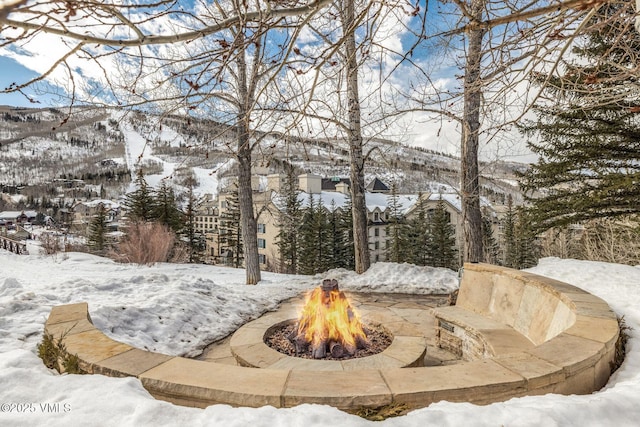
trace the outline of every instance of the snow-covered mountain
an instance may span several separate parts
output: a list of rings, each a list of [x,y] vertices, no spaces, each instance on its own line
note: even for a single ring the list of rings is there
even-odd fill
[[[234,173],[234,150],[233,128],[215,122],[174,116],[161,116],[95,108],[75,108],[72,115],[66,110],[0,107],[0,183],[6,187],[42,187],[32,193],[54,193],[47,185],[55,179],[80,179],[103,186],[103,196],[114,197],[128,191],[137,169],[142,167],[148,183],[157,187],[163,179],[181,189],[187,176],[196,176],[198,194],[216,194],[220,179]],[[376,177],[387,183],[395,182],[400,192],[415,193],[422,191],[436,192],[458,187],[460,160],[452,156],[381,139],[366,141],[365,150],[368,154],[365,178],[367,182]],[[310,172],[326,177],[349,175],[349,146],[344,140],[286,138],[280,133],[263,134],[260,146],[254,150],[254,170],[259,174],[280,173],[285,162],[293,163],[301,172]],[[527,166],[515,163],[496,162],[481,165],[484,196],[500,204],[508,193],[519,199],[515,172]]]

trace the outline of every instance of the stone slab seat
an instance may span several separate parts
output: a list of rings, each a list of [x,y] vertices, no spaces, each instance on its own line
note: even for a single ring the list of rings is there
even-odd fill
[[[437,345],[456,346],[467,361],[451,365],[423,367],[391,367],[373,364],[374,368],[359,368],[356,362],[351,370],[322,371],[322,363],[304,369],[243,367],[171,356],[147,351],[113,340],[94,327],[89,315],[87,302],[53,307],[45,325],[45,331],[64,341],[67,351],[78,356],[81,369],[89,373],[119,377],[136,376],[152,396],[185,406],[204,407],[216,403],[255,407],[265,406],[289,407],[305,403],[325,404],[348,410],[385,405],[396,402],[419,408],[441,400],[460,401],[483,404],[507,400],[513,397],[548,393],[583,394],[594,392],[606,384],[611,372],[619,330],[616,315],[603,300],[573,286],[524,272],[480,264],[466,264],[457,305],[435,309]],[[291,313],[282,313],[281,319],[290,318]],[[252,343],[239,341],[240,346]]]
[[[478,347],[473,353],[484,358],[519,352],[534,348],[535,344],[525,336],[506,324],[497,321],[465,309],[460,307],[453,306],[437,310],[438,326],[443,330],[443,323],[451,325],[455,328],[462,328],[466,330],[465,334],[476,341],[472,344]],[[467,349],[462,351],[462,355],[468,355],[473,350]],[[469,357],[471,359],[480,357]],[[465,344],[472,345],[470,342]]]

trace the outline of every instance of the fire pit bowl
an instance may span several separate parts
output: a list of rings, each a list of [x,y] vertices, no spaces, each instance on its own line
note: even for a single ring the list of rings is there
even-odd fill
[[[407,322],[393,322],[387,325],[382,325],[394,336],[391,344],[383,351],[375,355],[357,358],[339,360],[309,359],[286,355],[271,348],[265,342],[265,337],[269,336],[274,328],[297,322],[295,310],[269,313],[239,328],[233,335],[230,342],[231,351],[239,365],[248,367],[290,370],[323,371],[339,371],[389,368],[418,367],[423,366],[427,346],[425,337],[416,331],[414,326]]]
[[[325,279],[320,286],[307,293],[304,304],[300,311],[297,322],[288,322],[269,328],[265,336],[264,340],[269,346],[286,355],[305,358],[336,360],[365,357],[377,354],[389,346],[394,336],[379,324],[366,325],[361,321],[360,316],[347,295],[339,289],[337,280]]]
[[[325,350],[322,359],[329,360],[342,360],[365,357],[377,354],[385,350],[391,343],[393,339],[393,334],[380,325],[374,324],[363,325],[363,331],[367,338],[361,347],[356,348],[351,352],[347,350],[340,344],[335,342],[325,343]],[[310,359],[312,358],[317,359],[318,351],[311,345],[305,345],[301,346],[293,337],[298,336],[297,332],[299,327],[299,322],[295,321],[285,321],[273,326],[266,331],[265,338],[265,343],[270,347],[286,355]]]
[[[391,344],[383,351],[375,355],[341,360],[309,359],[286,355],[268,346],[265,342],[265,337],[270,336],[273,330],[298,321],[295,317],[282,320],[282,313],[270,313],[260,318],[246,324],[236,331],[230,341],[231,351],[239,365],[248,367],[291,370],[307,370],[311,371],[376,369],[389,368],[416,367],[423,366],[426,352],[426,339],[422,336],[402,336],[394,335]]]

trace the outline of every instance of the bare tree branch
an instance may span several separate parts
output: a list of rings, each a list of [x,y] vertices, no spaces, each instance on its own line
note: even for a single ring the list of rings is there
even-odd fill
[[[13,10],[27,2],[27,0],[0,0],[0,20],[6,18]]]
[[[330,4],[332,0],[313,0],[303,5],[296,7],[272,9],[271,2],[264,3],[265,8],[227,17],[214,24],[204,26],[198,29],[175,34],[164,35],[144,34],[140,28],[119,12],[118,5],[98,5],[102,9],[107,11],[120,20],[120,24],[115,22],[105,23],[107,32],[111,32],[115,28],[121,25],[133,29],[138,36],[134,38],[113,38],[101,36],[95,36],[82,32],[69,29],[69,24],[58,21],[56,25],[52,25],[52,19],[45,19],[45,22],[30,22],[26,20],[16,20],[0,15],[0,24],[11,27],[27,30],[47,33],[81,41],[85,43],[97,44],[105,46],[125,47],[168,44],[193,40],[214,34],[248,22],[265,22],[291,16],[299,16],[316,12]],[[36,20],[47,17],[47,11],[24,9],[17,8],[24,1],[8,7],[10,13],[36,15],[29,20]],[[75,10],[85,7],[88,13],[98,7],[96,3],[90,2],[74,2]],[[85,29],[83,22],[78,22],[79,29]],[[74,11],[74,15],[78,13]]]

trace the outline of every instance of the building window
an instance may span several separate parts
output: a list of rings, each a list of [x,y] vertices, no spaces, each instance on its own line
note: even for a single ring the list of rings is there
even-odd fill
[[[379,248],[379,243],[377,240],[374,244],[375,250],[378,250]]]
[[[374,230],[374,235],[375,237],[379,237],[379,228],[376,227]]]
[[[257,223],[257,232],[262,234],[266,233],[266,224]]]
[[[258,248],[262,248],[262,249],[266,248],[266,240],[264,239],[259,238],[258,241]]]
[[[380,221],[380,217],[378,212],[374,212],[374,220],[375,222],[379,222]]]
[[[259,258],[259,263],[262,264],[266,264],[266,255],[262,254],[258,254]]]

